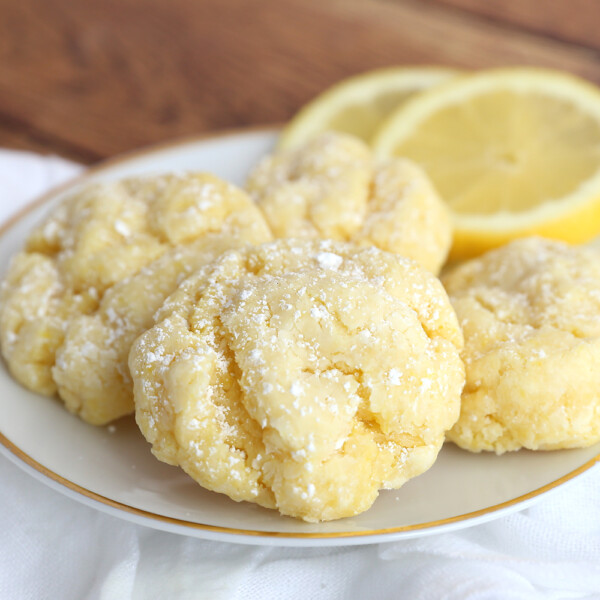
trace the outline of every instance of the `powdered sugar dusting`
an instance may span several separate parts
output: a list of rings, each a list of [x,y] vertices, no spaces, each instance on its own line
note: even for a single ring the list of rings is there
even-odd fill
[[[402,381],[402,372],[400,369],[396,368],[392,368],[388,373],[388,377],[387,379],[390,384],[396,386],[401,385]]]
[[[317,254],[317,261],[320,267],[324,269],[329,269],[337,271],[343,262],[343,258],[337,254],[330,252],[321,252]]]

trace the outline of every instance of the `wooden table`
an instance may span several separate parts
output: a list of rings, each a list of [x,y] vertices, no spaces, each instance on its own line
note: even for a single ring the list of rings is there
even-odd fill
[[[440,64],[471,68],[500,65],[531,64],[562,68],[600,83],[600,3],[596,0],[121,0],[0,0],[0,146],[55,153],[87,163],[134,148],[180,136],[254,124],[271,124],[285,121],[305,102],[334,81],[371,68],[397,64]]]

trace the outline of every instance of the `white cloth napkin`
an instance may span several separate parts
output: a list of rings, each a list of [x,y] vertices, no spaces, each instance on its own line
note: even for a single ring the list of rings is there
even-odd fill
[[[309,600],[332,599],[487,600],[600,599],[600,464],[547,496],[531,508],[483,525],[451,533],[387,544],[329,549],[289,549],[217,543],[146,529],[96,511],[59,494],[30,477],[0,455],[0,600],[56,600],[266,600],[283,598]],[[45,189],[77,173],[81,168],[58,158],[0,150],[0,222]]]

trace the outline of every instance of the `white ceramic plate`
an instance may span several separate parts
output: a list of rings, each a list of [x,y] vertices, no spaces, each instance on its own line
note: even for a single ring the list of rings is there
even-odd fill
[[[14,382],[3,367],[0,371],[0,450],[26,471],[66,495],[110,514],[155,528],[193,536],[244,543],[302,546],[361,544],[401,539],[470,526],[521,509],[593,465],[599,459],[600,445],[587,449],[541,453],[522,451],[501,456],[467,453],[448,443],[433,468],[396,491],[382,492],[372,508],[358,517],[321,524],[307,524],[248,503],[235,503],[226,497],[202,489],[177,468],[156,461],[131,418],[123,419],[111,427],[97,428],[84,423],[64,410],[60,402],[30,393]],[[276,132],[257,130],[189,141],[147,150],[104,163],[69,185],[47,195],[6,226],[0,240],[0,270],[5,271],[10,256],[19,249],[29,229],[67,193],[84,183],[140,174],[193,169],[207,170],[240,185],[254,163],[272,147]]]

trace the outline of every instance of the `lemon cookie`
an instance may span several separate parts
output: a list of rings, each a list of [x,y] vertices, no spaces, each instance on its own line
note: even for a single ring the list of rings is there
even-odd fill
[[[464,359],[467,376],[459,419],[447,437],[462,447],[472,451],[489,450],[499,453],[524,447],[535,451],[587,446],[600,440],[600,258],[596,250],[538,238],[519,240],[460,266],[444,277],[444,283],[456,310],[465,335]]]
[[[270,239],[270,232],[261,214],[244,192],[210,175],[188,174],[133,179],[89,187],[66,200],[29,237],[24,251],[14,258],[2,287],[0,298],[0,336],[3,354],[13,375],[29,389],[47,395],[59,394],[68,409],[90,423],[103,424],[133,411],[132,387],[127,365],[127,357],[131,343],[152,321],[152,314],[184,277],[225,250],[251,242],[261,243]]]
[[[411,260],[373,248],[360,248],[346,243],[314,240],[279,240],[259,247],[229,251],[185,280],[156,314],[156,325],[138,338],[132,347],[129,364],[134,383],[136,419],[155,456],[168,463],[180,466],[203,487],[226,494],[237,501],[250,501],[308,521],[328,520],[353,515],[369,508],[382,488],[396,488],[432,466],[446,434],[458,416],[464,369],[459,354],[463,339],[453,310],[439,281]]]
[[[264,159],[249,176],[246,187],[263,212],[276,237],[316,237],[353,242],[360,245],[373,245],[381,249],[410,257],[436,274],[446,259],[452,240],[451,214],[436,193],[424,172],[415,164],[407,160],[396,159],[374,162],[368,147],[358,139],[348,135],[329,132],[318,136],[297,149],[280,151]]]

